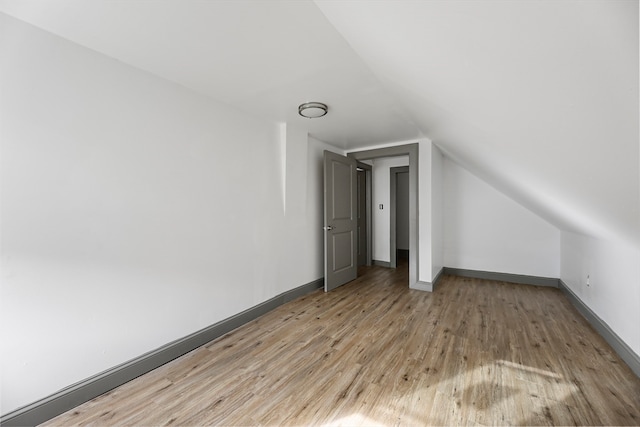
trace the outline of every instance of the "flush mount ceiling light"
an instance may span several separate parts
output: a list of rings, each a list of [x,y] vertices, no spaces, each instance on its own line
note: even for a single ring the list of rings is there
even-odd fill
[[[327,105],[319,102],[309,102],[300,105],[298,109],[299,114],[304,117],[309,118],[316,118],[321,117],[327,114],[328,109]]]

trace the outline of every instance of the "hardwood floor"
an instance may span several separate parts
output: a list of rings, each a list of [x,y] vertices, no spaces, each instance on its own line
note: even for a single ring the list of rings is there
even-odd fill
[[[242,327],[166,365],[51,420],[48,425],[442,425],[640,425],[640,380],[573,308],[560,290],[445,275],[434,294],[408,289],[406,265],[396,271],[379,267],[362,267],[358,280],[326,294],[319,291],[291,302]]]

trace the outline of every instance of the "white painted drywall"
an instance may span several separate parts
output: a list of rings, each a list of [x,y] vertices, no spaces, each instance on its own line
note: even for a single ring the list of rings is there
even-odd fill
[[[560,276],[563,282],[634,351],[636,355],[640,355],[640,249],[626,243],[604,240],[570,232],[561,232],[561,269]],[[589,276],[589,285],[587,285],[587,276]]]
[[[449,159],[445,158],[444,165],[444,264],[449,267],[495,272],[509,273],[557,278],[560,273],[560,231],[555,227],[512,200]]]
[[[409,250],[409,172],[404,172],[402,173],[397,173],[396,186],[396,249]]]
[[[432,175],[433,143],[429,140],[424,140],[419,143],[418,160],[419,165],[418,184],[418,192],[419,192],[417,225],[418,229],[418,259],[419,265],[418,278],[418,282],[431,283],[433,278],[434,263],[433,262],[432,230],[433,224],[432,220],[435,208],[432,203],[432,184],[434,177]]]
[[[237,313],[289,289],[322,277],[321,160],[323,145],[316,141],[307,142],[306,132],[251,117],[184,88],[0,14],[0,52],[2,59],[0,114],[2,118],[1,152],[1,286],[0,290],[1,408],[3,414]]]
[[[373,160],[372,174],[373,196],[372,232],[373,236],[373,259],[379,261],[386,262],[390,262],[390,167],[409,166],[409,156],[399,156],[397,157],[379,158]],[[383,209],[378,208],[382,203]]]

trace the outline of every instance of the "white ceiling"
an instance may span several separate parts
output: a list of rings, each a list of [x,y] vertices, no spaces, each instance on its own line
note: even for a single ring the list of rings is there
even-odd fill
[[[260,0],[238,1],[151,0],[147,1],[80,0],[2,0],[0,10],[77,43],[182,85],[242,110],[274,121],[293,122],[308,129],[314,137],[342,148],[355,148],[382,142],[418,138],[421,133],[383,88],[374,75],[330,24],[313,2],[305,0],[287,1]],[[299,117],[297,106],[310,100],[327,103],[331,112],[321,120],[311,120]]]
[[[640,145],[638,131],[638,2],[625,0],[561,1],[315,1],[216,1],[170,0],[136,1],[100,0],[0,0],[2,11],[85,46],[175,82],[237,108],[265,118],[305,126],[314,137],[349,150],[386,142],[429,137],[449,156],[559,228],[640,242]],[[304,101],[327,102],[331,112],[319,121],[298,117],[297,106]]]
[[[318,6],[394,97],[398,100],[421,130],[451,157],[522,204],[562,229],[640,242],[640,146],[638,128],[638,1],[441,1],[334,2],[317,1]]]

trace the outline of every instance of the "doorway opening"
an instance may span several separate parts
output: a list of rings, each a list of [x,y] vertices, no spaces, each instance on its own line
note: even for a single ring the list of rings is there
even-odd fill
[[[409,156],[409,169],[407,172],[409,187],[408,195],[409,201],[408,213],[409,217],[409,246],[408,250],[409,262],[409,287],[414,288],[418,282],[418,262],[419,258],[418,249],[418,172],[418,143],[410,144],[348,153],[347,156],[360,162],[375,159],[388,157],[405,156]],[[397,265],[397,242],[395,242],[395,249],[392,249],[394,253],[392,259],[395,259]],[[393,208],[390,212],[394,212]]]
[[[364,161],[389,157],[408,156],[409,162],[408,180],[409,184],[409,255],[408,264],[409,288],[415,288],[418,282],[418,143],[405,145],[349,153],[346,157],[327,150],[324,151],[324,205],[325,291],[329,291],[357,278],[358,262],[358,197],[358,162],[362,163],[361,168],[365,173],[364,192],[367,196],[364,210],[367,221],[362,227],[367,229],[367,242],[361,244],[361,248],[367,247],[367,263],[372,257],[371,245],[371,216],[366,214],[371,208],[367,209],[366,205],[371,206],[371,179],[367,185],[366,179],[369,168]]]
[[[409,166],[395,167],[390,168],[390,268],[396,268],[399,260],[408,260],[409,256]]]

